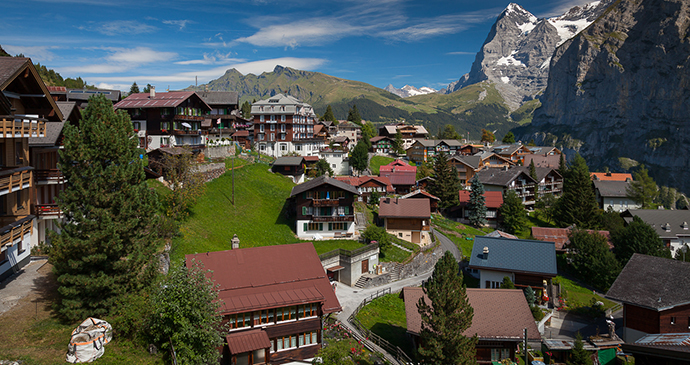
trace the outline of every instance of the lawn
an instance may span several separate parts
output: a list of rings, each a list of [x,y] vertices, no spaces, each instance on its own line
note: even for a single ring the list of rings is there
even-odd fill
[[[57,284],[51,271],[52,267],[49,263],[38,270],[45,275],[35,282],[30,293],[9,311],[0,316],[0,359],[7,360],[23,360],[27,364],[56,364],[65,363],[65,356],[72,331],[80,323],[63,323],[55,317],[51,307],[56,296]],[[118,336],[118,328],[114,328],[113,340],[105,346],[105,354],[95,362],[101,364],[164,364],[160,355],[151,355],[143,348],[136,346],[129,341]]]
[[[386,165],[394,161],[394,158],[390,157],[382,156],[373,156],[370,161],[369,166],[372,174],[375,175],[379,175],[380,171],[380,166]]]
[[[592,290],[582,287],[575,282],[559,275],[553,281],[561,284],[561,288],[562,294],[566,300],[566,304],[569,310],[588,306],[594,297],[595,301],[600,301],[604,303],[604,310],[614,307],[617,304],[603,297],[603,293],[597,292],[595,295]]]
[[[411,343],[406,334],[407,323],[406,325],[405,305],[403,300],[399,298],[398,294],[389,294],[375,299],[362,308],[362,310],[358,313],[357,318],[362,324],[366,328],[385,339],[392,344],[399,347],[412,357],[411,350]]]
[[[199,198],[190,215],[181,225],[180,236],[173,240],[172,259],[180,259],[186,254],[231,249],[230,240],[236,233],[240,240],[240,247],[255,247],[299,242],[292,229],[293,222],[285,217],[284,207],[294,185],[291,180],[281,175],[270,173],[266,164],[258,163],[248,165],[235,170],[234,185],[235,204],[233,206],[232,172],[228,172],[207,184],[205,194]]]
[[[472,251],[474,241],[474,237],[484,235],[493,230],[488,228],[478,229],[456,222],[446,218],[438,214],[436,215],[432,215],[432,226],[447,237],[456,244],[456,245],[461,251],[464,256],[469,256]]]

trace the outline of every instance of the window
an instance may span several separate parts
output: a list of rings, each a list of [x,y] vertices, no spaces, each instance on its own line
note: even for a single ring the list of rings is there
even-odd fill
[[[260,133],[264,133],[265,129],[264,131],[264,125],[262,124],[263,125],[259,125],[259,131]]]
[[[305,231],[320,231],[322,230],[323,224],[321,223],[304,223],[305,227]]]
[[[300,145],[296,145],[295,147],[296,151],[302,151],[302,146]]]
[[[275,125],[271,125],[270,128],[271,131],[275,131]]]
[[[276,134],[272,133],[270,135],[270,141],[275,141],[275,135]]]
[[[297,308],[298,319],[299,318],[305,318],[314,317],[318,315],[317,312],[317,307],[318,309],[317,303],[310,303],[312,304],[300,305]]]
[[[329,231],[338,231],[347,230],[347,223],[343,222],[336,222],[334,223],[329,223]]]
[[[282,124],[284,125],[279,126],[281,127],[280,130],[281,132],[285,133],[286,131],[286,125]]]
[[[269,324],[274,323],[274,310],[272,309],[270,310],[263,310],[254,312],[254,324],[255,326],[265,324]]]
[[[229,316],[228,325],[230,329],[235,329],[247,327],[251,326],[251,318],[250,313],[241,313],[237,314],[233,314]]]
[[[275,121],[276,120],[275,115],[270,115],[270,121]]]
[[[298,346],[300,347],[309,345],[316,344],[318,343],[317,338],[317,334],[314,330],[313,332],[309,332],[305,333],[299,335],[299,341]]]
[[[285,115],[281,115],[281,121],[284,122],[286,121],[286,116]]]
[[[16,209],[18,211],[24,209],[24,198],[23,200],[24,193],[23,195],[24,190],[20,190],[15,193]]]
[[[139,122],[131,122],[133,123],[133,127],[136,131],[137,130],[141,129],[141,123]]]
[[[236,356],[236,365],[249,365],[249,353],[242,353],[237,355]]]
[[[263,151],[267,150],[266,149],[266,146],[263,144],[260,145],[260,150]],[[263,136],[261,136],[260,140],[263,140]]]
[[[285,144],[280,144],[280,147],[281,151],[287,151],[287,145]]]
[[[296,306],[292,306],[288,307],[284,307],[276,309],[276,321],[279,322],[292,320],[296,320]]]
[[[260,122],[264,122],[264,115],[262,115],[259,117],[260,121]]]
[[[276,340],[276,351],[279,351],[292,348],[296,348],[297,346],[297,337],[296,335],[292,335],[290,336],[278,337]]]
[[[403,237],[403,233],[401,232],[398,233],[399,238],[402,238]]]
[[[253,354],[253,363],[256,364],[261,364],[265,363],[265,351],[264,349],[260,349],[258,350],[254,350],[252,354]]]

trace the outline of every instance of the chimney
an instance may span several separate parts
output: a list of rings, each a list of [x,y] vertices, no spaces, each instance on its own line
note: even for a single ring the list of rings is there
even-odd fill
[[[483,249],[483,259],[486,260],[488,259],[489,249],[486,245]]]
[[[150,89],[150,97],[151,99],[155,98],[155,86],[151,86]]]
[[[240,241],[237,235],[238,234],[234,234],[233,238],[231,240],[231,247],[234,251],[234,249],[239,249],[239,245]]]

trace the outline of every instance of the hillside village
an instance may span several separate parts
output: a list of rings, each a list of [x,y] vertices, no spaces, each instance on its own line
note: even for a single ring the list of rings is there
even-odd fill
[[[190,363],[257,364],[304,364],[318,357],[326,364],[332,356],[362,364],[419,363],[430,334],[418,304],[439,305],[432,294],[439,267],[452,267],[466,287],[466,301],[474,313],[462,335],[475,338],[469,363],[566,363],[581,355],[600,364],[687,364],[690,349],[690,254],[686,259],[690,211],[676,199],[665,209],[657,188],[642,166],[633,174],[590,172],[580,155],[567,159],[559,148],[521,143],[508,134],[499,143],[488,130],[479,142],[464,139],[461,132],[434,136],[422,126],[401,123],[377,125],[361,120],[354,106],[347,120],[320,120],[311,105],[284,93],[252,103],[249,115],[242,113],[237,92],[156,91],[155,87],[125,96],[114,90],[87,90],[45,86],[30,59],[4,57],[0,59],[2,157],[0,285],[0,325],[27,326],[31,314],[52,326],[49,350],[37,355],[35,346],[21,346],[29,331],[2,331],[0,338],[16,348],[0,347],[0,360],[28,359],[27,363],[52,363],[63,355],[72,327],[89,317],[99,317],[113,324],[114,337],[99,362],[164,363],[193,354],[195,341],[181,334],[182,325],[159,322],[166,301],[190,299],[192,309],[205,308],[224,325],[210,330],[211,358],[197,358]],[[150,298],[126,296],[110,307],[96,303],[111,293],[76,269],[95,259],[106,267],[110,261],[98,255],[77,259],[80,250],[92,255],[96,247],[80,246],[79,242],[107,242],[106,236],[128,237],[137,251],[126,251],[114,261],[129,268],[116,279],[168,283],[152,286]],[[95,222],[91,217],[107,220],[102,207],[126,212],[152,200],[145,210],[130,214],[126,224]],[[125,184],[92,193],[92,201],[79,200],[77,192],[118,180],[127,171],[133,175]],[[182,295],[175,291],[183,287],[165,280],[196,278],[198,286]],[[32,288],[20,283],[39,274],[43,283]],[[97,150],[122,152],[101,163]],[[145,215],[160,217],[160,226],[147,225]],[[72,355],[84,356],[91,353],[75,344]],[[160,315],[142,320],[146,306]],[[82,180],[102,163],[104,172]],[[137,195],[117,201],[119,190]],[[206,327],[198,318],[190,327]],[[90,297],[93,304],[73,304]]]

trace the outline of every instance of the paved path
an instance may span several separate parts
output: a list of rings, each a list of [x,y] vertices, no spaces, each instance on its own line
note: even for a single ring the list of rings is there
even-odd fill
[[[1,315],[9,310],[14,306],[23,298],[31,292],[35,284],[35,280],[39,278],[42,275],[37,271],[47,262],[46,258],[41,260],[32,261],[17,273],[0,283],[0,315]]]
[[[456,261],[460,261],[462,259],[462,255],[460,251],[456,245],[448,238],[444,235],[438,231],[432,228],[431,232],[432,231],[434,235],[439,241],[444,252],[449,250],[453,255],[455,257]]]

